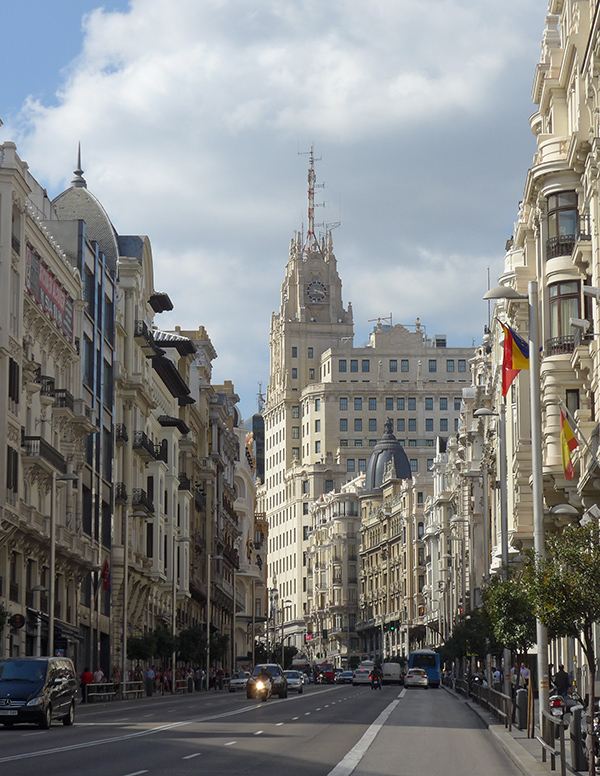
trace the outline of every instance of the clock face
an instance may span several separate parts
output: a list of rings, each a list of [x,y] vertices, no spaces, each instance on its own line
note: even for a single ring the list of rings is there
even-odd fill
[[[316,303],[325,301],[328,294],[328,289],[321,281],[314,279],[306,286],[306,292],[308,297],[311,302]]]

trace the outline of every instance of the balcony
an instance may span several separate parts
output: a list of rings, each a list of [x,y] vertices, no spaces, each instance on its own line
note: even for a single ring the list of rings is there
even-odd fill
[[[134,338],[136,342],[141,348],[142,352],[148,357],[152,356],[157,354],[158,349],[153,336],[144,320],[136,320],[134,330]]]
[[[145,462],[156,460],[156,447],[144,431],[134,431],[133,448]]]
[[[222,550],[222,553],[225,559],[227,559],[237,570],[239,567],[239,556],[237,550],[236,550],[225,545]]]
[[[179,480],[179,484],[178,489],[181,491],[191,491],[191,481],[188,476],[184,473],[180,473],[178,478]]]
[[[64,389],[56,389],[54,393],[55,398],[54,405],[54,409],[65,409],[69,410],[74,413],[74,398],[68,390]]]
[[[126,444],[129,440],[127,429],[125,424],[120,423],[116,424],[115,431],[115,440],[117,444]]]
[[[132,506],[142,508],[153,515],[155,510],[154,506],[153,501],[143,489],[135,488],[132,492]]]
[[[195,507],[198,511],[202,511],[206,506],[206,495],[204,491],[197,487],[194,492],[194,503]]]
[[[575,335],[566,335],[568,336],[557,337],[547,340],[545,344],[545,355],[550,356],[568,354],[572,353],[575,347]]]
[[[23,436],[22,441],[22,446],[24,450],[23,457],[23,464],[31,466],[36,466],[47,474],[51,474],[53,470],[61,474],[66,474],[66,460],[53,446],[42,437],[31,437]]]
[[[125,484],[121,482],[115,484],[115,503],[127,503],[128,496]]]

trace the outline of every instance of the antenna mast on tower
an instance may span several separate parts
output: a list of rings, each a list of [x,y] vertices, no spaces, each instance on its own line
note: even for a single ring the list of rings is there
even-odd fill
[[[298,152],[300,156],[309,153],[310,159],[308,177],[308,226],[305,240],[303,245],[302,252],[304,254],[312,250],[318,250],[318,242],[314,231],[315,227],[314,208],[315,210],[315,188],[324,188],[324,184],[316,185],[316,177],[314,169],[314,162],[321,160],[321,156],[315,161],[314,153],[314,142],[309,152]]]

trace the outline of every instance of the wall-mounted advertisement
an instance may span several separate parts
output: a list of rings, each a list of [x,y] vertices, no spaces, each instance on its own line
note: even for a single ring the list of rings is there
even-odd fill
[[[74,305],[73,299],[65,291],[37,254],[27,245],[27,257],[26,288],[43,308],[48,312],[68,340],[73,343]]]

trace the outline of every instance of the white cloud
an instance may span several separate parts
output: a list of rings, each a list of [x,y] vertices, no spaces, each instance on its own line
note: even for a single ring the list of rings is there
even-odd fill
[[[1,128],[0,137],[16,140],[34,175],[56,194],[70,181],[78,141],[82,142],[85,177],[120,232],[148,234],[154,247],[157,287],[169,293],[177,306],[169,319],[184,326],[205,325],[217,346],[219,379],[233,378],[240,389],[266,377],[270,310],[277,309],[290,236],[306,222],[306,157],[296,157],[316,142],[319,180],[327,179],[329,209],[317,211],[317,220],[338,221],[338,196],[342,203],[342,228],[334,234],[345,300],[351,299],[361,321],[393,310],[395,319],[417,317],[464,341],[480,335],[485,310],[479,302],[487,271],[477,256],[499,256],[514,219],[532,143],[526,119],[532,111],[528,96],[544,20],[538,0],[420,0],[261,0],[259,4],[245,0],[132,0],[129,13],[95,10],[85,18],[82,51],[68,69],[56,105],[27,101],[18,124]],[[452,304],[471,311],[456,322]],[[248,354],[261,374],[249,373]]]

